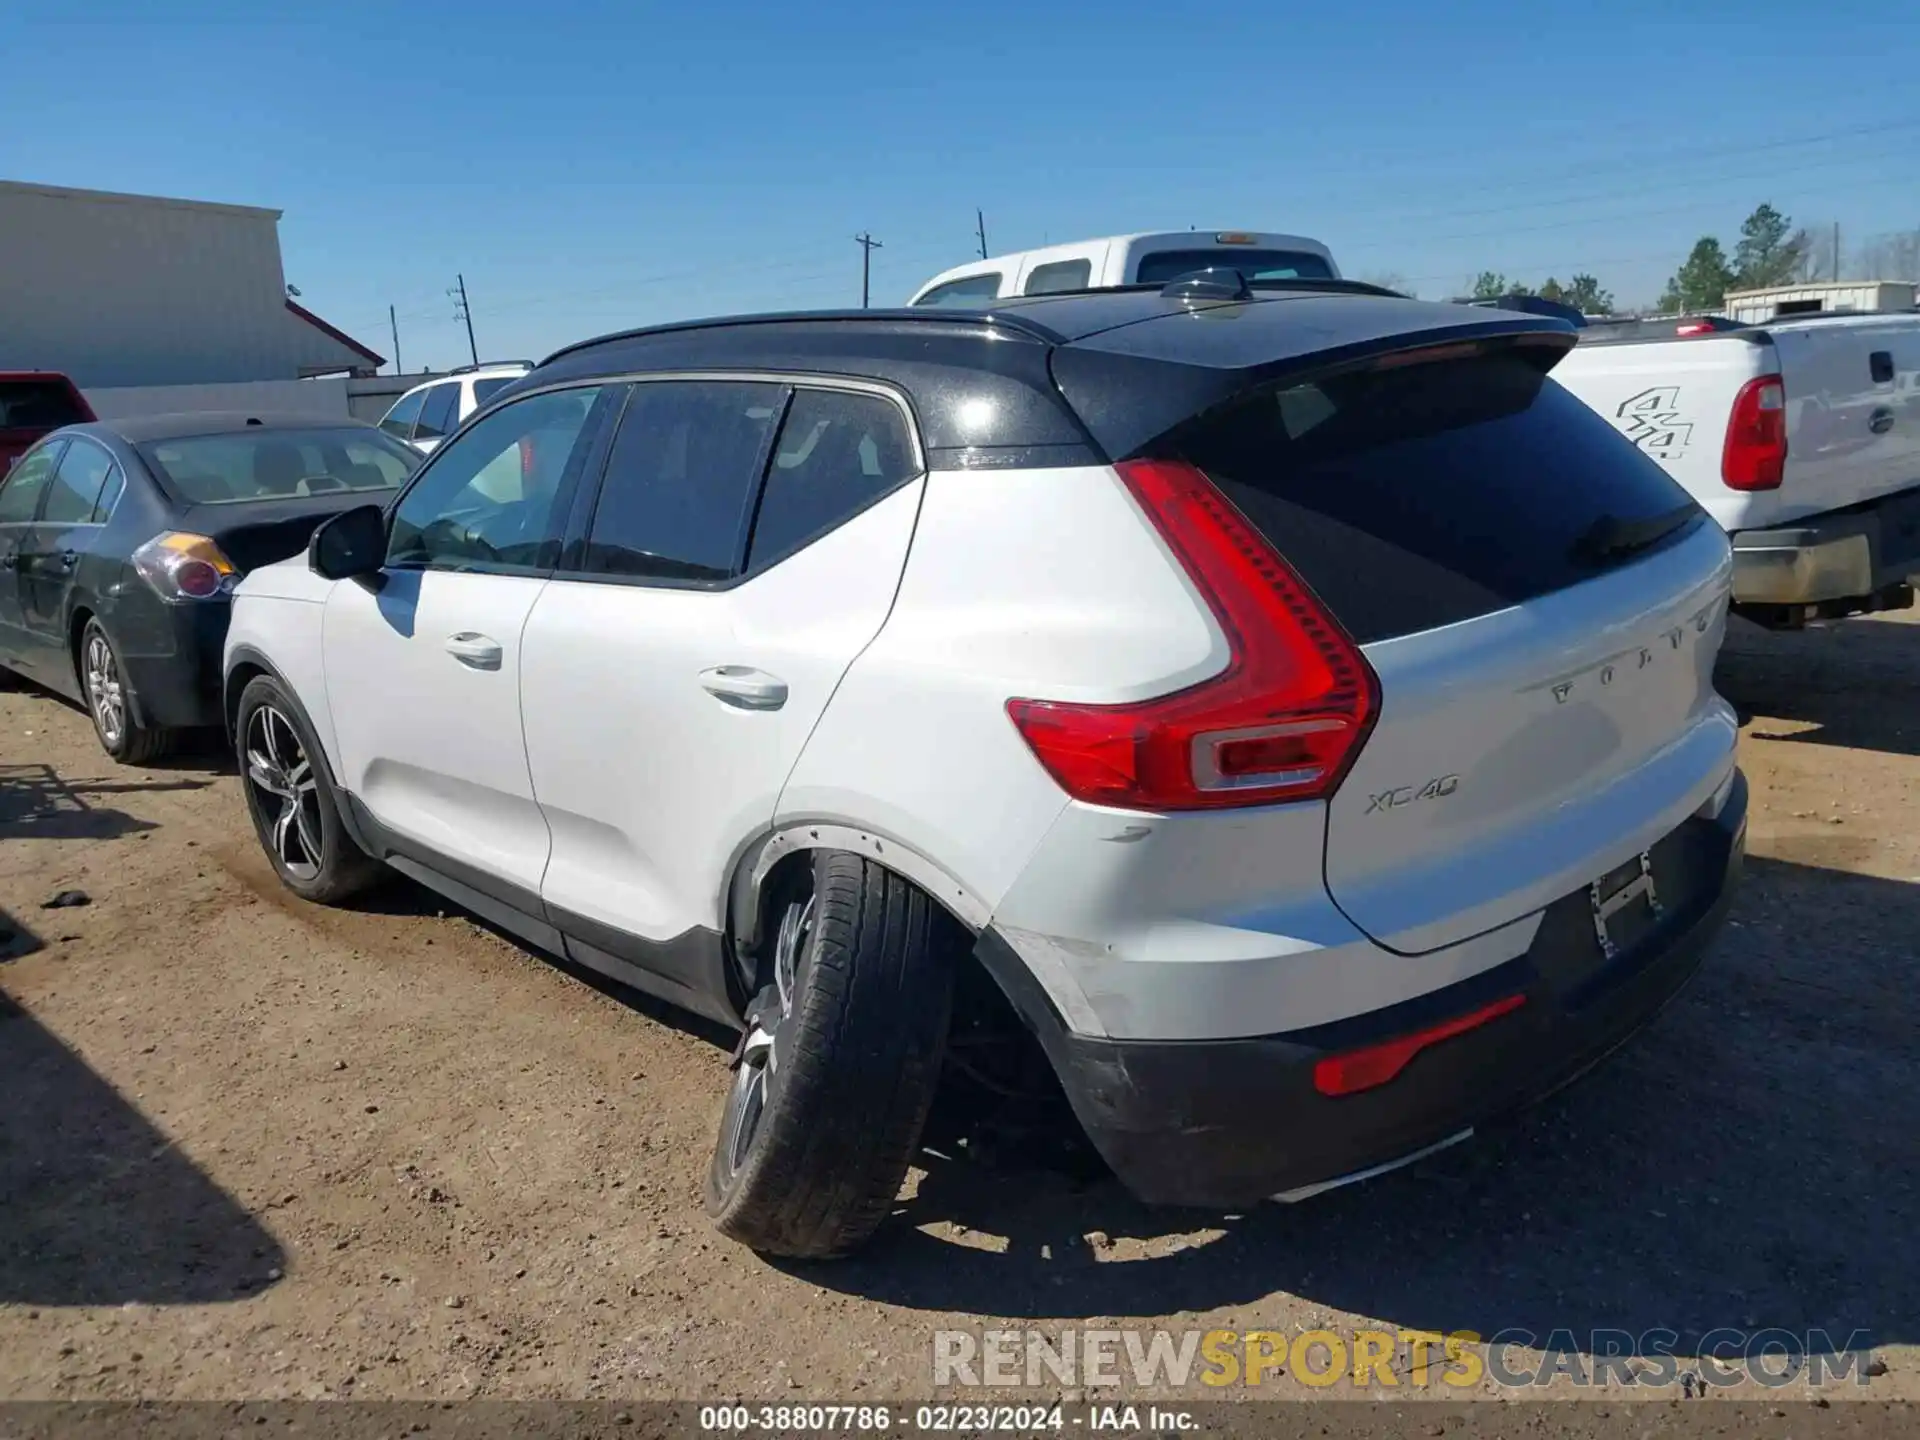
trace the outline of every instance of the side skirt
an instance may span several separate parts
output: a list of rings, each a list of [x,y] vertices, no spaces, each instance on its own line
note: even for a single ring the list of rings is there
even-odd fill
[[[532,946],[732,1029],[741,1024],[727,987],[728,961],[725,940],[719,932],[697,926],[664,942],[649,941],[546,903],[535,893],[452,859],[387,830],[353,795],[346,795],[348,827],[364,849],[396,870]]]

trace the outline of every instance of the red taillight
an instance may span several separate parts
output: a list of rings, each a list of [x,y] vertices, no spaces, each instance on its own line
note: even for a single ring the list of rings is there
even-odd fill
[[[1783,384],[1778,376],[1763,376],[1747,382],[1735,398],[1723,451],[1722,474],[1725,485],[1738,491],[1757,491],[1778,488],[1782,482],[1787,454],[1787,427]]]
[[[1689,322],[1680,324],[1676,330],[1676,336],[1687,337],[1714,332],[1714,327],[1708,322]]]
[[[1107,706],[1013,698],[1007,711],[1045,768],[1070,795],[1087,803],[1150,810],[1190,810],[1325,797],[1340,783],[1376,716],[1376,680],[1357,647],[1267,542],[1199,470],[1183,463],[1133,460],[1117,467],[1122,479],[1206,600],[1229,645],[1230,658],[1222,674],[1193,687],[1146,702]]]
[[[1524,1005],[1526,996],[1515,994],[1422,1030],[1352,1052],[1323,1059],[1314,1064],[1313,1085],[1323,1095],[1334,1096],[1352,1094],[1383,1085],[1394,1079],[1421,1050],[1483,1025]]]

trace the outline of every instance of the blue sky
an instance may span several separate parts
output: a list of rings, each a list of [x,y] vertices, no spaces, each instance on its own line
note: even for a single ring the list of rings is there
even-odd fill
[[[861,230],[875,235],[874,301],[895,304],[932,272],[971,257],[976,205],[995,251],[1126,230],[1229,226],[1300,232],[1326,239],[1349,274],[1400,276],[1430,298],[1458,292],[1482,268],[1532,281],[1588,269],[1623,301],[1651,300],[1697,235],[1718,232],[1730,247],[1742,217],[1760,200],[1854,238],[1920,225],[1920,7],[1838,0],[1817,8],[1765,0],[1612,1],[1604,6],[1473,0],[1278,5],[868,4],[426,3],[225,4],[94,0],[86,6],[31,5],[8,15],[0,114],[0,177],[281,208],[284,267],[310,307],[385,353],[390,302],[408,369],[466,359],[446,288],[465,273],[482,356],[532,356],[602,330],[724,311],[858,304]]]

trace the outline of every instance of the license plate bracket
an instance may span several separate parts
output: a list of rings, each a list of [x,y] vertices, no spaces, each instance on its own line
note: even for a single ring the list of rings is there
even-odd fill
[[[1611,961],[1662,918],[1664,910],[1655,881],[1650,851],[1642,853],[1592,882],[1588,889],[1595,934],[1601,953]]]

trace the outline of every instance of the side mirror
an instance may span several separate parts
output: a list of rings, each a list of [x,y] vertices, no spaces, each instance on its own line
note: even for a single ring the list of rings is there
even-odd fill
[[[387,544],[386,516],[378,505],[363,505],[329,518],[313,532],[308,545],[308,564],[314,572],[330,580],[342,580],[377,574],[384,563]]]

